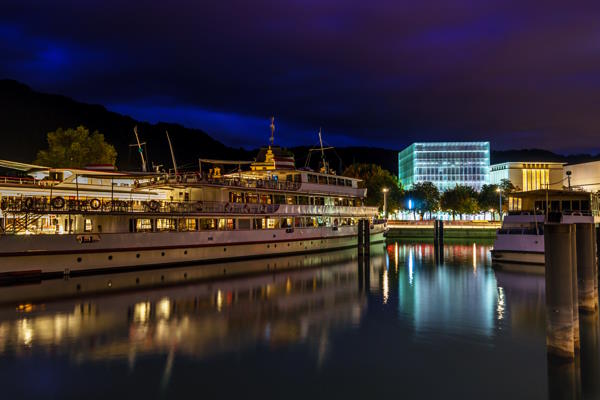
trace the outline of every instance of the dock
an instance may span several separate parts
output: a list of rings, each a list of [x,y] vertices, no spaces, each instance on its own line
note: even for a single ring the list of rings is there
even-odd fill
[[[496,232],[501,226],[501,222],[489,221],[444,221],[444,237],[450,239],[494,239],[496,236]],[[388,220],[388,232],[387,237],[391,239],[409,239],[434,238],[434,220],[414,221],[396,221]]]

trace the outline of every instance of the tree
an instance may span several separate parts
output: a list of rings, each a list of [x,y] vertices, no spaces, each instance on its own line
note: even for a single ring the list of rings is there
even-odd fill
[[[415,204],[414,208],[420,211],[421,219],[425,213],[428,212],[431,219],[431,213],[436,211],[439,209],[440,193],[437,187],[431,182],[415,183],[407,194],[414,203]]]
[[[375,164],[358,164],[356,163],[346,168],[342,175],[346,176],[361,179],[361,187],[367,188],[367,196],[364,203],[369,206],[378,206],[382,210],[383,202],[383,189],[388,187],[387,200],[388,213],[392,210],[400,208],[403,193],[401,185],[397,178],[388,171]]]
[[[485,211],[492,210],[492,212],[499,212],[499,203],[500,193],[498,192],[499,186],[497,185],[483,185],[481,190],[478,195],[478,200],[479,206],[481,211]],[[502,198],[503,202],[504,202],[504,197]]]
[[[459,214],[461,219],[462,219],[463,214],[477,213],[479,209],[479,205],[477,203],[477,192],[472,188],[468,186],[456,185],[455,188],[445,191],[442,195],[440,201],[441,208],[445,211],[451,212],[454,220],[455,214]]]
[[[35,164],[43,165],[52,167],[75,168],[81,168],[91,164],[107,164],[114,165],[117,157],[117,152],[113,146],[105,142],[104,136],[97,131],[93,132],[90,136],[89,130],[82,126],[80,126],[75,129],[70,128],[65,130],[59,128],[53,132],[49,132],[47,136],[49,146],[47,150],[42,150],[38,152]]]
[[[503,196],[514,192],[520,190],[519,188],[514,186],[512,182],[508,179],[502,179],[499,186],[503,192]]]

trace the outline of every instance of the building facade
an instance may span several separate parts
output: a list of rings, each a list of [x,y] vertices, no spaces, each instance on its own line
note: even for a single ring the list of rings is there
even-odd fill
[[[520,191],[527,191],[545,189],[555,189],[560,190],[563,186],[563,163],[553,162],[508,162],[504,163],[496,164],[490,166],[490,183],[497,185],[501,184],[502,180],[507,179]]]
[[[594,161],[579,164],[567,165],[564,168],[565,175],[564,176],[564,185],[567,186],[570,184],[571,188],[592,192],[596,192],[600,190],[600,161]]]
[[[410,145],[399,153],[399,179],[405,188],[410,188],[415,184],[429,181],[436,185],[441,192],[459,185],[469,186],[479,191],[483,185],[489,183],[490,151],[489,142],[421,142]]]

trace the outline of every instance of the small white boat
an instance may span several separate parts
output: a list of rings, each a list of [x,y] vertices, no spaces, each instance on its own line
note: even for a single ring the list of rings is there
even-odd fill
[[[507,215],[503,222],[502,228],[497,231],[497,234],[492,252],[492,260],[495,262],[544,265],[544,238],[543,229],[544,217],[539,215],[535,216],[531,215]]]
[[[543,268],[545,263],[544,254],[544,224],[548,218],[547,213],[558,217],[562,223],[594,223],[598,217],[598,203],[597,196],[589,192],[560,190],[536,190],[534,191],[514,193],[509,196],[509,215],[505,216],[502,226],[497,232],[492,252],[492,260],[496,266],[510,269],[510,264],[520,264],[519,270],[524,266],[537,266]],[[549,212],[545,212],[548,206]]]

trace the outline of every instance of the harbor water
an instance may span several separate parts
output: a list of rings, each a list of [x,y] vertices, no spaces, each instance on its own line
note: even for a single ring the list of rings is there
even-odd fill
[[[582,351],[575,364],[555,364],[547,359],[545,340],[545,292],[543,275],[496,271],[492,268],[489,243],[458,242],[445,244],[441,259],[431,243],[394,242],[373,245],[368,260],[358,258],[356,249],[277,258],[50,280],[0,287],[0,381],[5,399],[35,398],[140,399],[168,398],[359,399],[386,397],[430,399],[509,399],[600,398],[600,361],[598,315],[582,316]]]

